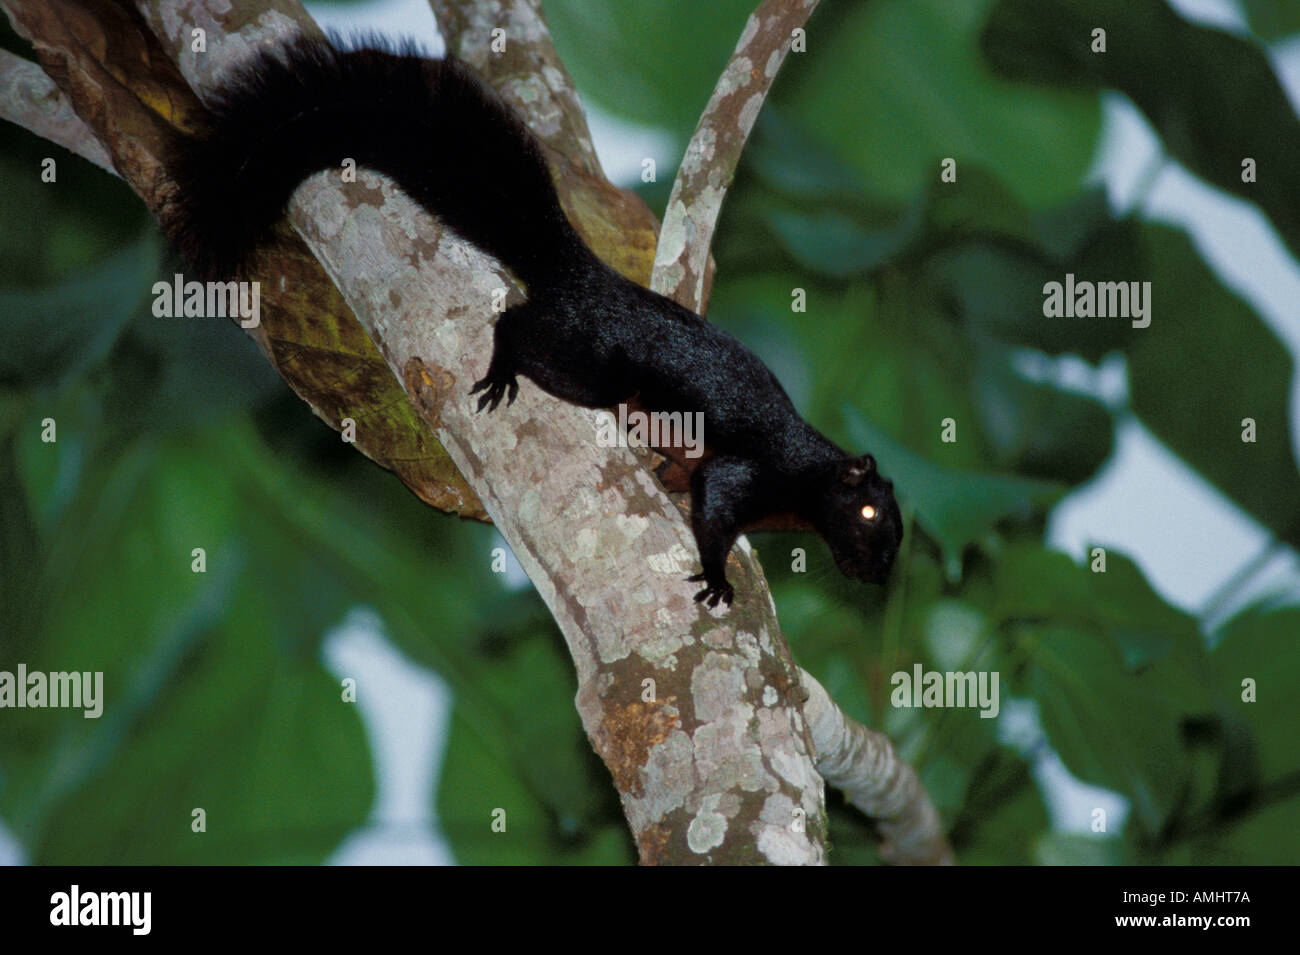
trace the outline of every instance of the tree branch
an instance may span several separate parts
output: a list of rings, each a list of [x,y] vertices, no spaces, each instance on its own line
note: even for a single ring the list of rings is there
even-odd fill
[[[281,228],[258,256],[258,272],[278,280],[262,283],[262,325],[246,330],[279,373],[320,418],[338,431],[349,418],[357,425],[356,447],[377,463],[393,471],[426,503],[461,516],[486,520],[486,512],[422,420],[374,346],[305,244],[287,228]],[[138,12],[112,0],[62,0],[58,4],[0,0],[18,32],[31,40],[45,74],[61,89],[80,119],[107,150],[113,166],[157,218],[164,219],[174,187],[164,167],[166,151],[179,134],[195,129],[205,109]]]
[[[825,846],[821,782],[813,769],[799,677],[780,633],[762,574],[746,544],[740,548],[742,599],[721,619],[695,605],[680,578],[694,568],[694,545],[677,511],[633,454],[594,448],[592,415],[526,388],[508,414],[471,416],[465,391],[490,352],[488,294],[508,281],[492,261],[441,229],[380,176],[365,174],[351,187],[322,174],[302,186],[291,205],[291,220],[321,258],[402,383],[419,414],[484,501],[558,620],[579,672],[578,709],[593,744],[611,770],[644,862],[823,862]],[[655,222],[643,204],[605,182],[596,166],[582,114],[533,2],[434,2],[449,48],[482,67],[549,146],[567,211],[601,255],[631,275],[648,272]],[[149,64],[150,77],[126,76],[152,95],[121,95],[109,79],[131,71],[100,61],[69,24],[38,15],[39,3],[3,0],[17,27],[32,38],[87,124],[69,116],[45,129],[52,137],[100,142],[157,215],[172,188],[160,160],[160,119],[185,129],[197,109],[149,54],[125,59]],[[255,46],[314,26],[295,5],[247,3],[218,17],[198,3],[155,1],[139,5],[146,19],[176,54],[186,79],[202,94]],[[336,294],[297,240],[286,235],[262,258],[280,267],[299,259],[299,298],[267,299],[271,314],[301,311],[304,298]],[[841,731],[826,709],[843,718],[829,701],[815,712],[823,761],[833,762]],[[884,832],[900,861],[919,861],[922,845],[903,822]],[[486,56],[487,31],[505,21],[512,59]],[[254,334],[277,368],[303,393],[276,349],[278,337]],[[197,25],[209,31],[209,54],[188,56],[189,31]],[[546,77],[553,101],[523,87],[529,70]],[[878,795],[865,799],[893,823],[907,816]],[[95,18],[109,15],[102,2],[68,3]],[[905,778],[886,741],[882,766]],[[49,100],[51,87],[38,79],[24,87]],[[332,381],[315,381],[312,402],[317,407]],[[140,101],[167,102],[163,112],[141,110]],[[13,115],[26,117],[22,95]],[[391,247],[395,234],[411,247]]]
[[[707,309],[706,277],[712,238],[724,199],[748,137],[767,94],[791,45],[793,31],[804,24],[820,0],[764,0],[747,22],[731,58],[723,72],[688,144],[670,195],[656,253],[651,288],[702,315]]]
[[[910,865],[952,864],[952,855],[940,819],[914,770],[899,757],[887,737],[846,716],[816,679],[801,668],[800,672],[808,697],[803,708],[814,742],[816,767],[827,783],[843,791],[847,800],[873,820],[882,839],[881,853],[891,862]]]
[[[527,117],[534,133],[546,148],[562,205],[586,242],[604,262],[632,280],[648,286],[659,234],[659,222],[636,193],[615,188],[603,175],[594,150],[587,122],[571,79],[550,41],[549,34],[532,0],[430,0],[447,49],[473,66],[520,115]],[[502,53],[491,51],[492,30],[499,27],[507,31],[507,45]]]
[[[16,124],[84,158],[108,172],[117,175],[110,156],[89,126],[76,115],[69,101],[38,65],[5,50],[0,50],[0,117]]]
[[[702,314],[707,300],[707,268],[711,243],[725,195],[762,105],[791,46],[794,31],[805,23],[820,0],[764,0],[748,22],[688,145],[669,200],[655,261],[652,288]],[[898,758],[888,738],[847,717],[810,673],[799,670],[810,697],[803,710],[813,735],[817,769],[828,783],[844,791],[849,801],[875,821],[887,859],[906,864],[952,863],[952,855],[936,811],[913,769]]]
[[[594,413],[551,399],[526,383],[515,406],[491,415],[473,415],[468,390],[491,354],[491,291],[511,285],[495,263],[441,228],[381,176],[364,172],[355,184],[321,173],[301,185],[290,204],[290,220],[339,287],[366,332],[514,550],[556,619],[573,656],[578,678],[577,706],[590,740],[611,771],[644,863],[822,863],[825,858],[823,797],[799,703],[802,692],[759,567],[746,546],[733,555],[731,572],[742,596],[725,615],[716,616],[694,602],[685,576],[695,569],[695,546],[680,512],[632,452],[596,446]],[[311,27],[303,12],[287,2],[205,6],[192,0],[149,0],[140,10],[187,82],[203,97],[251,50]],[[77,42],[39,0],[3,0],[16,23],[44,47],[42,62],[96,131],[109,130],[131,111],[126,98],[113,96],[95,44]],[[550,41],[534,2],[509,4],[508,43],[549,52]],[[171,186],[155,152],[146,152],[131,169],[148,167],[154,176],[126,177],[159,211]],[[100,134],[122,169],[121,154],[140,147],[127,136]],[[567,190],[565,202],[594,201],[614,187]],[[75,7],[92,21],[111,6],[68,0],[59,13]],[[207,53],[193,54],[190,30],[206,30]],[[593,218],[617,224],[626,202]],[[581,170],[581,147],[565,153],[564,161]],[[576,217],[590,238],[590,210],[577,209]],[[473,42],[454,35],[448,41],[463,52]],[[540,119],[525,107],[523,117],[536,127]],[[554,150],[559,130],[543,133]]]

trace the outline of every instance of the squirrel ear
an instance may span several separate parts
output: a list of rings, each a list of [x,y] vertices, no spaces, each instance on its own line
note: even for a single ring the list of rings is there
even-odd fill
[[[867,454],[851,461],[842,476],[843,483],[851,487],[856,487],[860,485],[866,476],[876,470],[876,463],[873,455]]]

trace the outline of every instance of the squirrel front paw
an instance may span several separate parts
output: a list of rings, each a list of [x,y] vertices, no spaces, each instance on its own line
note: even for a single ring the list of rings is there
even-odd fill
[[[482,412],[486,406],[491,412],[497,408],[503,397],[507,398],[507,406],[511,405],[516,398],[519,388],[515,374],[502,371],[490,365],[487,375],[474,384],[470,393],[472,395],[482,390],[487,389],[479,399],[476,410]]]
[[[719,582],[710,581],[704,572],[687,577],[688,582],[705,582],[706,586],[697,593],[694,598],[697,602],[705,602],[708,607],[715,608],[720,602],[729,607],[734,599],[734,589],[730,583],[726,581],[725,577]]]

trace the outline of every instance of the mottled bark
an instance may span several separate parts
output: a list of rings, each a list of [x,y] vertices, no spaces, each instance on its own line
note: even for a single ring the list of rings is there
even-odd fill
[[[0,117],[16,124],[84,158],[116,176],[110,155],[96,137],[93,130],[76,115],[69,100],[39,66],[5,50],[0,50]]]
[[[743,595],[728,613],[710,613],[692,600],[695,587],[683,579],[696,568],[695,546],[680,512],[633,451],[597,447],[594,414],[552,399],[525,383],[518,402],[491,415],[474,415],[468,391],[490,356],[492,290],[512,285],[497,264],[442,229],[381,176],[363,173],[354,184],[322,173],[301,186],[291,203],[290,220],[331,276],[414,404],[501,530],[552,611],[573,654],[578,680],[577,706],[589,737],[611,771],[644,863],[821,863],[825,858],[822,785],[812,766],[797,671],[780,635],[761,571],[746,547],[733,556],[731,572]],[[252,48],[284,39],[307,22],[303,13],[287,3],[228,5],[155,0],[139,8],[201,100]],[[523,1],[497,6],[515,54],[544,51],[533,68],[554,55],[535,4]],[[553,113],[541,117],[543,138],[573,169],[598,177],[580,143],[572,149],[560,132],[575,125]],[[62,78],[81,72],[80,52],[46,50],[65,65]],[[601,188],[564,190],[566,202],[600,203]],[[472,42],[452,34],[450,47],[488,66],[491,54],[473,55]],[[207,54],[190,52],[190,30],[206,30]],[[625,200],[604,218],[615,224],[630,206]],[[529,123],[538,124],[528,103],[518,104]],[[546,83],[563,86],[568,79],[552,71]],[[644,240],[643,275],[648,273],[650,244]],[[112,97],[82,97],[103,107]]]
[[[722,204],[747,140],[767,94],[791,46],[793,32],[804,24],[820,0],[764,0],[748,21],[687,146],[668,203],[656,253],[651,288],[702,315],[706,310],[708,294],[708,267],[712,239]]]
[[[413,407],[401,386],[305,244],[285,224],[258,254],[257,273],[274,279],[262,282],[262,324],[247,331],[283,378],[323,421],[338,430],[348,418],[357,424],[356,448],[395,473],[426,503],[461,516],[486,520],[486,512]],[[163,161],[174,137],[197,128],[205,109],[173,62],[175,45],[165,48],[136,10],[113,0],[0,0],[16,30],[32,41],[42,69],[68,99],[79,121],[92,130],[118,173],[160,219],[174,190]]]
[[[680,513],[634,452],[596,447],[593,413],[557,402],[526,384],[516,405],[491,415],[472,415],[468,389],[490,355],[492,290],[513,285],[495,262],[448,234],[382,177],[364,172],[353,185],[323,173],[303,184],[291,204],[291,222],[310,248],[285,231],[258,262],[273,264],[282,296],[263,297],[270,312],[326,314],[336,316],[341,331],[351,320],[391,369],[423,432],[438,440],[460,472],[460,506],[387,462],[431,504],[464,513],[482,506],[491,514],[560,624],[578,672],[578,709],[593,745],[611,770],[644,863],[824,862],[823,798],[801,705],[806,693],[775,621],[775,611],[756,560],[743,540],[730,560],[741,597],[728,613],[710,613],[694,603],[684,577],[696,568],[695,547]],[[185,84],[203,96],[252,49],[314,26],[294,2],[210,4],[164,0],[138,3],[149,31],[104,50],[85,42],[87,26],[122,15],[98,0],[68,4],[54,16],[39,2],[2,0],[18,28],[31,37],[66,100],[19,58],[0,62],[0,77],[21,77],[0,88],[3,115],[109,161],[157,213],[172,188],[159,156],[168,134],[189,127],[200,107]],[[597,252],[632,278],[647,279],[656,231],[653,217],[639,201],[606,182],[596,164],[581,111],[533,0],[450,0],[433,4],[450,48],[476,66],[528,120],[550,151],[565,208]],[[303,382],[265,327],[253,333],[275,366],[320,413],[333,382],[325,370]],[[507,53],[492,53],[487,44],[494,25],[507,29]],[[188,41],[195,26],[207,31],[208,53],[194,54]],[[313,252],[355,312],[355,320],[338,301]],[[151,29],[170,58],[157,55]]]
[[[604,176],[595,154],[586,120],[570,77],[551,43],[544,23],[531,3],[506,0],[440,0],[431,4],[449,51],[469,63],[517,112],[528,118],[530,127],[546,149],[562,204],[588,245],[607,263],[632,280],[648,286],[659,233],[659,222],[637,194],[614,187]],[[492,29],[506,30],[506,48],[499,53],[491,50]]]
[[[940,819],[914,770],[898,756],[889,738],[844,715],[815,677],[800,669],[808,698],[803,708],[814,742],[816,767],[826,782],[843,792],[847,800],[873,820],[882,842],[881,853],[891,862],[909,865],[952,864],[953,858]]]
[[[687,148],[672,189],[656,255],[651,287],[702,314],[707,304],[710,248],[721,207],[752,127],[798,30],[817,7],[819,0],[764,0],[748,21]],[[811,675],[799,670],[810,695],[804,711],[813,735],[817,768],[828,783],[844,791],[849,801],[875,821],[886,858],[904,864],[950,864],[952,856],[938,815],[913,769],[900,759],[887,738],[846,716]]]

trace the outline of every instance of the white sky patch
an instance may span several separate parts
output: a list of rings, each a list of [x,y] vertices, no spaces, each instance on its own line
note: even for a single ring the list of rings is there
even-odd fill
[[[1249,34],[1249,24],[1245,15],[1233,0],[1169,0],[1169,5],[1188,20],[1212,28],[1238,34]]]
[[[1090,546],[1101,546],[1134,557],[1162,597],[1190,612],[1198,613],[1207,597],[1234,576],[1240,565],[1261,551],[1269,539],[1268,532],[1178,459],[1137,420],[1127,416],[1116,427],[1116,451],[1095,479],[1071,494],[1050,516],[1047,537],[1050,545],[1082,560]]]
[[[1107,835],[1121,833],[1130,811],[1129,800],[1109,790],[1082,782],[1073,776],[1058,755],[1046,742],[1039,718],[1036,703],[1029,699],[1007,698],[1002,701],[1001,717],[998,721],[998,738],[1000,743],[1015,750],[1031,763],[1032,773],[1041,790],[1052,827],[1055,831],[1093,835],[1093,811],[1099,808],[1105,811]]]
[[[491,549],[502,548],[505,553],[505,571],[500,575],[503,584],[508,590],[515,591],[533,586],[529,578],[503,536],[497,531]]]
[[[368,822],[349,835],[335,850],[328,863],[342,865],[449,865],[455,862],[450,846],[438,831],[433,807],[450,724],[452,694],[441,678],[406,659],[384,636],[381,622],[371,610],[356,609],[325,639],[323,654],[326,667],[341,681],[349,676],[357,681],[357,699],[355,704],[364,725],[374,762],[375,799]]]
[[[644,159],[654,159],[656,176],[672,175],[680,158],[674,138],[665,131],[636,123],[603,112],[598,108],[584,102],[594,146],[607,178],[617,186],[630,189],[640,184]]]
[[[26,852],[24,848],[0,820],[0,866],[18,866],[28,864]]]
[[[1270,57],[1274,70],[1287,94],[1293,109],[1300,114],[1300,33],[1274,43],[1270,49]]]
[[[431,55],[440,56],[444,48],[431,7],[426,0],[371,0],[367,2],[338,4],[307,0],[303,5],[315,21],[324,28],[338,30],[346,34],[355,31],[379,33],[392,39],[415,38],[423,43]]]

